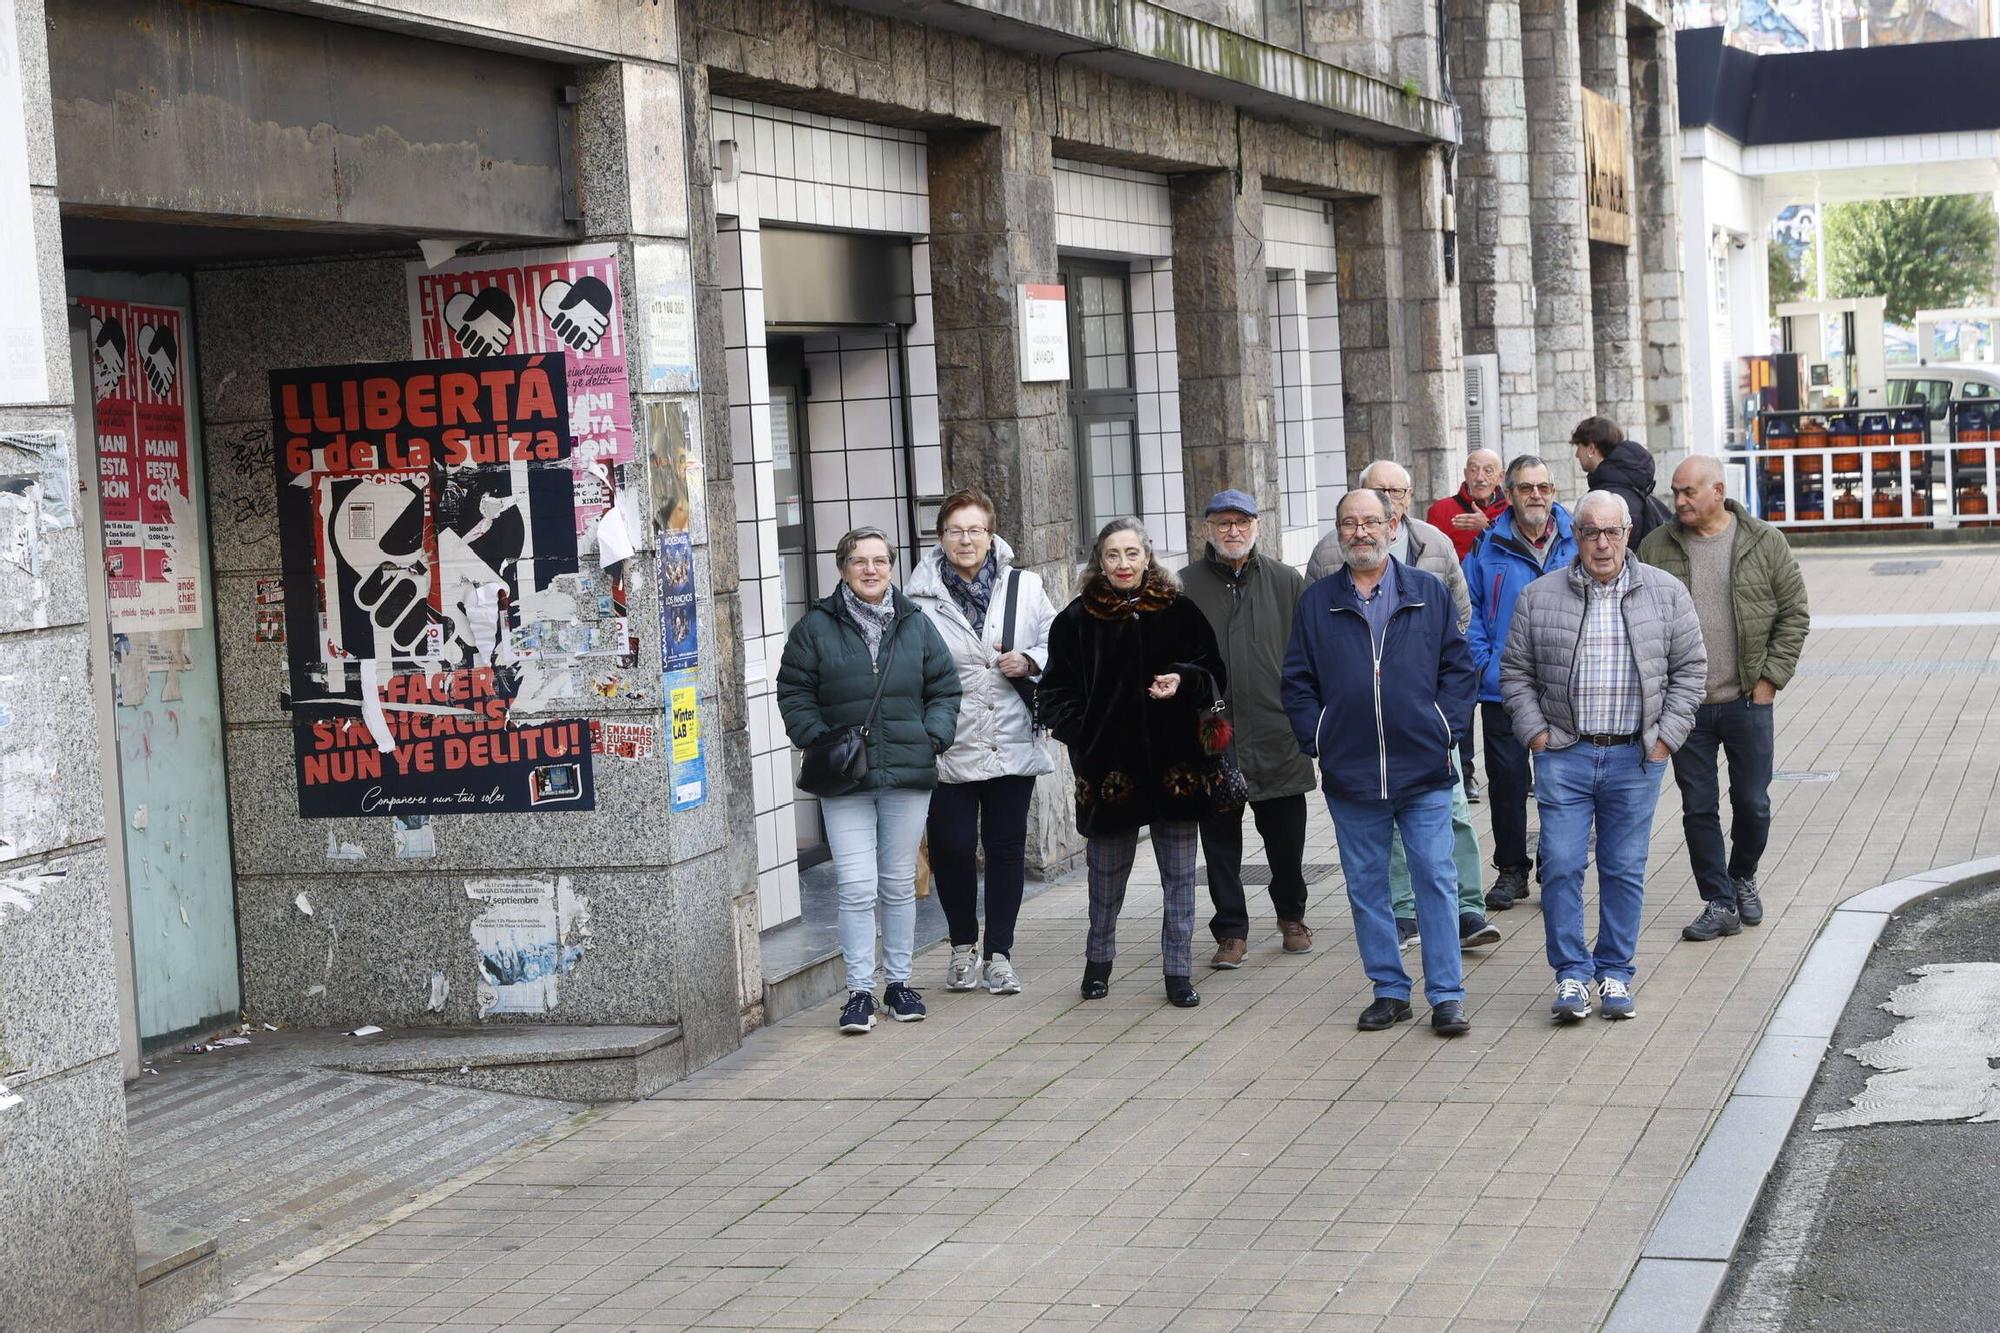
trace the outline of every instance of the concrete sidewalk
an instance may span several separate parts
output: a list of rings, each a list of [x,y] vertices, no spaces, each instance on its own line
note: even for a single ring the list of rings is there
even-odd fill
[[[1907,873],[1997,850],[1988,822],[2000,763],[1988,702],[2000,677],[2000,627],[1970,618],[2000,608],[2000,552],[1978,546],[1914,550],[1812,553],[1803,563],[1819,611],[1928,617],[1815,631],[1804,675],[1781,699],[1776,824],[1764,874],[1766,924],[1714,945],[1683,944],[1678,929],[1698,911],[1670,781],[1657,816],[1634,1023],[1551,1026],[1538,901],[1495,917],[1508,938],[1467,971],[1473,1034],[1447,1043],[1417,1023],[1388,1034],[1357,1034],[1351,1020],[1366,996],[1337,874],[1314,888],[1315,952],[1288,958],[1263,921],[1243,971],[1197,977],[1205,1002],[1192,1012],[1164,1005],[1157,968],[1157,880],[1143,852],[1124,920],[1124,952],[1107,1002],[1077,1000],[1085,902],[1080,880],[1055,887],[1026,909],[1017,956],[1026,995],[945,994],[940,950],[919,960],[932,1019],[843,1039],[826,1005],[757,1035],[743,1050],[649,1101],[624,1108],[217,1315],[204,1327],[416,1327],[1099,1328],[1590,1329],[1602,1319],[1826,914],[1842,897]],[[1336,862],[1323,809],[1314,822],[1306,860]],[[1916,575],[1870,572],[1875,563],[1916,555],[1943,565]]]

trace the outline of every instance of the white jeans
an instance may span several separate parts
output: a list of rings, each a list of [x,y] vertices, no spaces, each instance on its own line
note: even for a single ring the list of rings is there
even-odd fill
[[[838,880],[838,934],[845,961],[848,991],[873,991],[875,982],[876,905],[880,901],[884,972],[888,982],[908,982],[911,976],[915,921],[914,883],[917,853],[930,803],[931,791],[888,788],[821,799],[822,814]]]

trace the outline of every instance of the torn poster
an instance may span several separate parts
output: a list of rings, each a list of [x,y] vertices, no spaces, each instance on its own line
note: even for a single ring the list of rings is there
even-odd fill
[[[24,493],[29,484],[36,486],[39,523],[43,532],[72,527],[76,521],[76,490],[68,436],[59,432],[39,431],[35,432],[0,432],[0,491],[12,490]]]
[[[658,729],[651,723],[623,722],[594,718],[591,722],[592,750],[594,754],[631,761],[650,759],[658,748]]]
[[[22,1105],[24,1099],[19,1095],[12,1092],[5,1083],[0,1083],[0,1113]]]
[[[49,624],[50,585],[47,578],[41,484],[38,477],[0,476],[0,631],[18,631],[43,628]]]
[[[639,242],[635,249],[645,346],[643,387],[646,392],[692,393],[701,387],[695,356],[695,303],[688,246],[684,241]]]
[[[271,372],[285,616],[302,815],[309,818],[367,814],[522,811],[549,804],[595,808],[584,723],[554,720],[516,726],[511,709],[526,658],[572,651],[604,622],[578,620],[580,594],[563,358],[551,355],[485,357],[476,367],[439,360]],[[625,624],[602,635],[623,640]]]
[[[514,353],[561,353],[566,361],[567,404],[574,449],[570,462],[573,475],[575,533],[585,554],[594,549],[598,518],[613,502],[635,458],[618,251],[614,244],[484,254],[450,262],[433,271],[419,261],[407,266],[413,356],[429,358],[491,357]]]
[[[702,752],[697,673],[690,669],[665,673],[664,696],[667,701],[671,740],[669,750],[670,784],[670,810],[680,811],[698,807],[705,799],[705,763]]]
[[[5,910],[11,908],[21,912],[31,910],[42,893],[61,884],[67,876],[67,869],[0,878],[0,917],[4,917]]]
[[[256,581],[253,641],[258,643],[281,644],[285,643],[285,619],[283,582],[281,578],[259,577]]]
[[[435,830],[431,816],[419,814],[397,815],[392,818],[392,826],[396,859],[428,859],[436,856]]]
[[[694,578],[693,548],[686,532],[668,532],[659,538],[659,561],[662,607],[662,657],[664,669],[670,672],[694,668],[699,662],[698,619]]]
[[[495,1013],[546,1013],[559,1007],[561,977],[572,972],[583,957],[590,931],[588,898],[572,892],[570,877],[561,875],[552,882],[528,878],[499,878],[466,882],[467,897],[486,906],[469,926],[478,956],[477,1012],[481,1019]]]
[[[191,487],[191,437],[185,400],[184,351],[186,312],[180,309],[87,298],[78,303],[88,313],[92,387],[94,397],[108,616],[114,631],[200,627],[205,619],[200,594],[200,534]]]

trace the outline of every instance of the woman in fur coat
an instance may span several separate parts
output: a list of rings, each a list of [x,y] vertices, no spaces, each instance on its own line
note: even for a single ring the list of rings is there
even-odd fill
[[[1162,876],[1165,907],[1161,943],[1167,997],[1178,1007],[1193,1007],[1201,999],[1190,981],[1199,818],[1211,808],[1211,768],[1200,731],[1227,682],[1210,623],[1159,564],[1142,522],[1119,517],[1102,528],[1082,576],[1078,596],[1057,616],[1049,635],[1049,659],[1039,691],[1040,716],[1052,735],[1068,747],[1075,775],[1077,825],[1088,840],[1090,926],[1081,991],[1086,1000],[1106,996],[1115,952],[1116,923],[1142,827],[1150,827],[1155,858]]]

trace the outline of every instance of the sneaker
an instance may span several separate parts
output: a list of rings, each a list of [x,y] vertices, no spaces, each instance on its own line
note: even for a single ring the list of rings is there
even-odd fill
[[[875,1024],[876,1001],[872,993],[867,991],[853,991],[840,1015],[839,1030],[845,1033],[859,1034],[871,1031]]]
[[[1738,915],[1743,926],[1754,927],[1760,925],[1764,915],[1764,911],[1755,876],[1733,879]]]
[[[1742,922],[1738,913],[1731,905],[1717,901],[1707,902],[1701,914],[1681,931],[1685,940],[1697,942],[1711,941],[1720,936],[1734,936],[1741,932]]]
[[[1003,954],[996,954],[986,962],[985,978],[988,991],[994,995],[1012,995],[1021,993],[1021,983],[1007,956]]]
[[[1588,1016],[1591,1003],[1589,990],[1585,983],[1572,977],[1559,981],[1555,998],[1551,1006],[1551,1013],[1558,1021],[1573,1022]]]
[[[1218,941],[1218,946],[1211,960],[1211,967],[1218,970],[1234,970],[1241,967],[1247,954],[1247,941],[1242,939],[1223,939]]]
[[[1526,900],[1530,895],[1528,884],[1528,866],[1502,867],[1493,887],[1486,896],[1485,904],[1489,911],[1504,911],[1509,909],[1518,901]]]
[[[977,945],[953,946],[947,972],[945,986],[948,991],[971,991],[980,984],[981,968]]]
[[[1480,914],[1475,912],[1461,912],[1458,921],[1461,950],[1488,946],[1498,943],[1502,934]]]
[[[900,1022],[922,1021],[928,1014],[919,992],[905,983],[891,982],[885,989],[883,1002],[891,1017]]]
[[[1395,920],[1398,933],[1400,950],[1406,952],[1420,943],[1420,935],[1417,921],[1413,918],[1398,917]]]
[[[1602,1018],[1609,1020],[1621,1020],[1633,1017],[1636,1011],[1628,986],[1619,978],[1607,977],[1599,980],[1599,1011]]]

